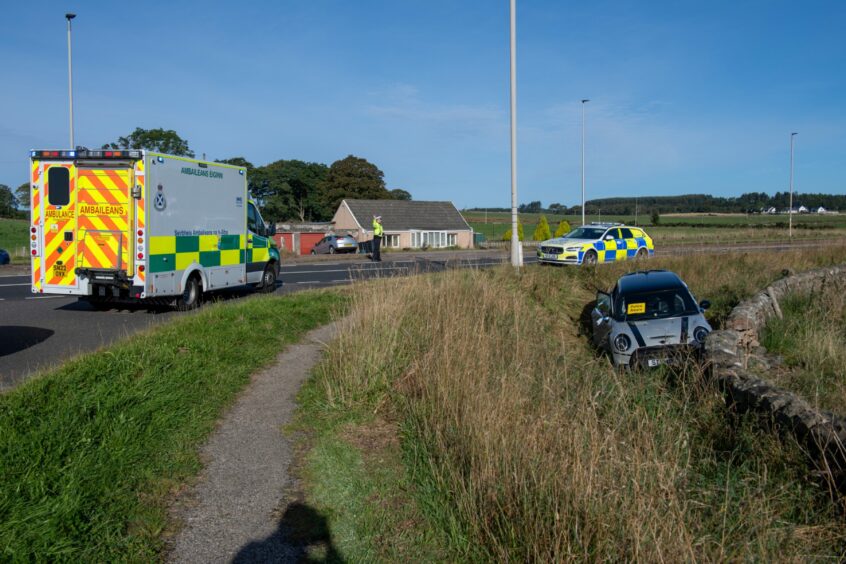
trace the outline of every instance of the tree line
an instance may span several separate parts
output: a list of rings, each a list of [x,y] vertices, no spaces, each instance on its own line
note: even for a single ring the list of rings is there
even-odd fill
[[[256,166],[243,157],[219,159],[215,161],[246,168],[249,192],[259,205],[264,217],[271,221],[330,221],[342,199],[379,199],[412,200],[411,193],[402,189],[387,189],[384,179],[384,173],[374,164],[363,158],[350,155],[329,165],[298,160],[279,160],[263,166]],[[192,158],[196,155],[187,142],[173,130],[136,128],[133,132],[101,147],[105,149],[142,149]],[[29,183],[24,183],[14,190],[0,183],[0,217],[26,217],[29,204]]]
[[[652,213],[757,213],[774,207],[778,211],[786,210],[789,206],[789,192],[777,192],[772,196],[762,192],[749,192],[737,197],[721,197],[702,194],[694,194],[675,196],[621,197],[589,200],[585,204],[587,212],[594,213],[598,210],[605,214],[614,215],[634,215],[636,210],[645,215]],[[811,210],[823,207],[828,211],[846,210],[846,195],[839,195],[815,193],[793,193],[793,205],[795,209],[801,205]],[[554,202],[545,208],[539,200],[519,205],[518,213],[547,213],[561,215],[572,214],[578,216],[581,212],[581,204],[569,207]],[[471,208],[467,211],[499,211],[508,212],[511,208]]]

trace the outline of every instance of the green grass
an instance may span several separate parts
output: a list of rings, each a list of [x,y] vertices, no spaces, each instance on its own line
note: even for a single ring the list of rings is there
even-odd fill
[[[81,357],[25,383],[0,398],[0,561],[148,561],[156,559],[163,545],[162,534],[167,526],[166,502],[171,493],[197,473],[201,465],[196,452],[224,410],[247,383],[251,373],[272,361],[284,345],[295,342],[307,331],[328,321],[345,302],[339,293],[305,292],[283,297],[259,297],[228,304],[215,305],[129,339],[108,349]]]
[[[333,410],[330,406],[321,382],[328,366],[324,361],[301,390],[298,397],[299,406],[296,421],[289,429],[299,433],[301,447],[307,451],[298,470],[306,492],[304,501],[327,520],[331,535],[332,555],[327,560],[369,562],[437,562],[446,560],[446,542],[442,534],[428,523],[416,505],[413,493],[416,486],[405,470],[399,438],[402,432],[396,424],[372,409]],[[324,523],[312,523],[302,527],[306,548],[313,562],[327,557],[327,548],[320,543],[310,546],[308,540],[324,527]]]
[[[28,247],[28,229],[29,221],[23,220],[0,218],[0,248],[5,249],[14,257],[16,252],[22,247]]]

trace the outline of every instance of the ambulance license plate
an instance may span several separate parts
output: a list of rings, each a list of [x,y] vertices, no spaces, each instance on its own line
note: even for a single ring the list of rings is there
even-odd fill
[[[656,367],[660,365],[663,362],[662,359],[649,359],[648,358],[647,363],[649,367]]]
[[[53,276],[56,277],[65,277],[67,272],[66,265],[62,264],[56,264],[53,268]]]

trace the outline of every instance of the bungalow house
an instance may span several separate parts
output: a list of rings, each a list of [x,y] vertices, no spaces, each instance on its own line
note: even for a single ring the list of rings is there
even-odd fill
[[[373,215],[381,215],[384,232],[382,244],[384,248],[409,249],[455,247],[462,248],[473,248],[473,231],[455,206],[450,202],[391,200],[366,200],[344,199],[332,219],[336,232],[350,232],[360,242],[369,241],[373,237],[372,226]]]

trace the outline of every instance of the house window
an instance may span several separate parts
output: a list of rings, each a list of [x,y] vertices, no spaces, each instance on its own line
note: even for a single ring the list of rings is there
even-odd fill
[[[399,248],[399,242],[400,238],[399,234],[384,234],[383,239],[383,246],[393,248]]]
[[[452,247],[458,246],[457,245],[457,234],[455,233],[449,233],[447,236],[447,246]]]

